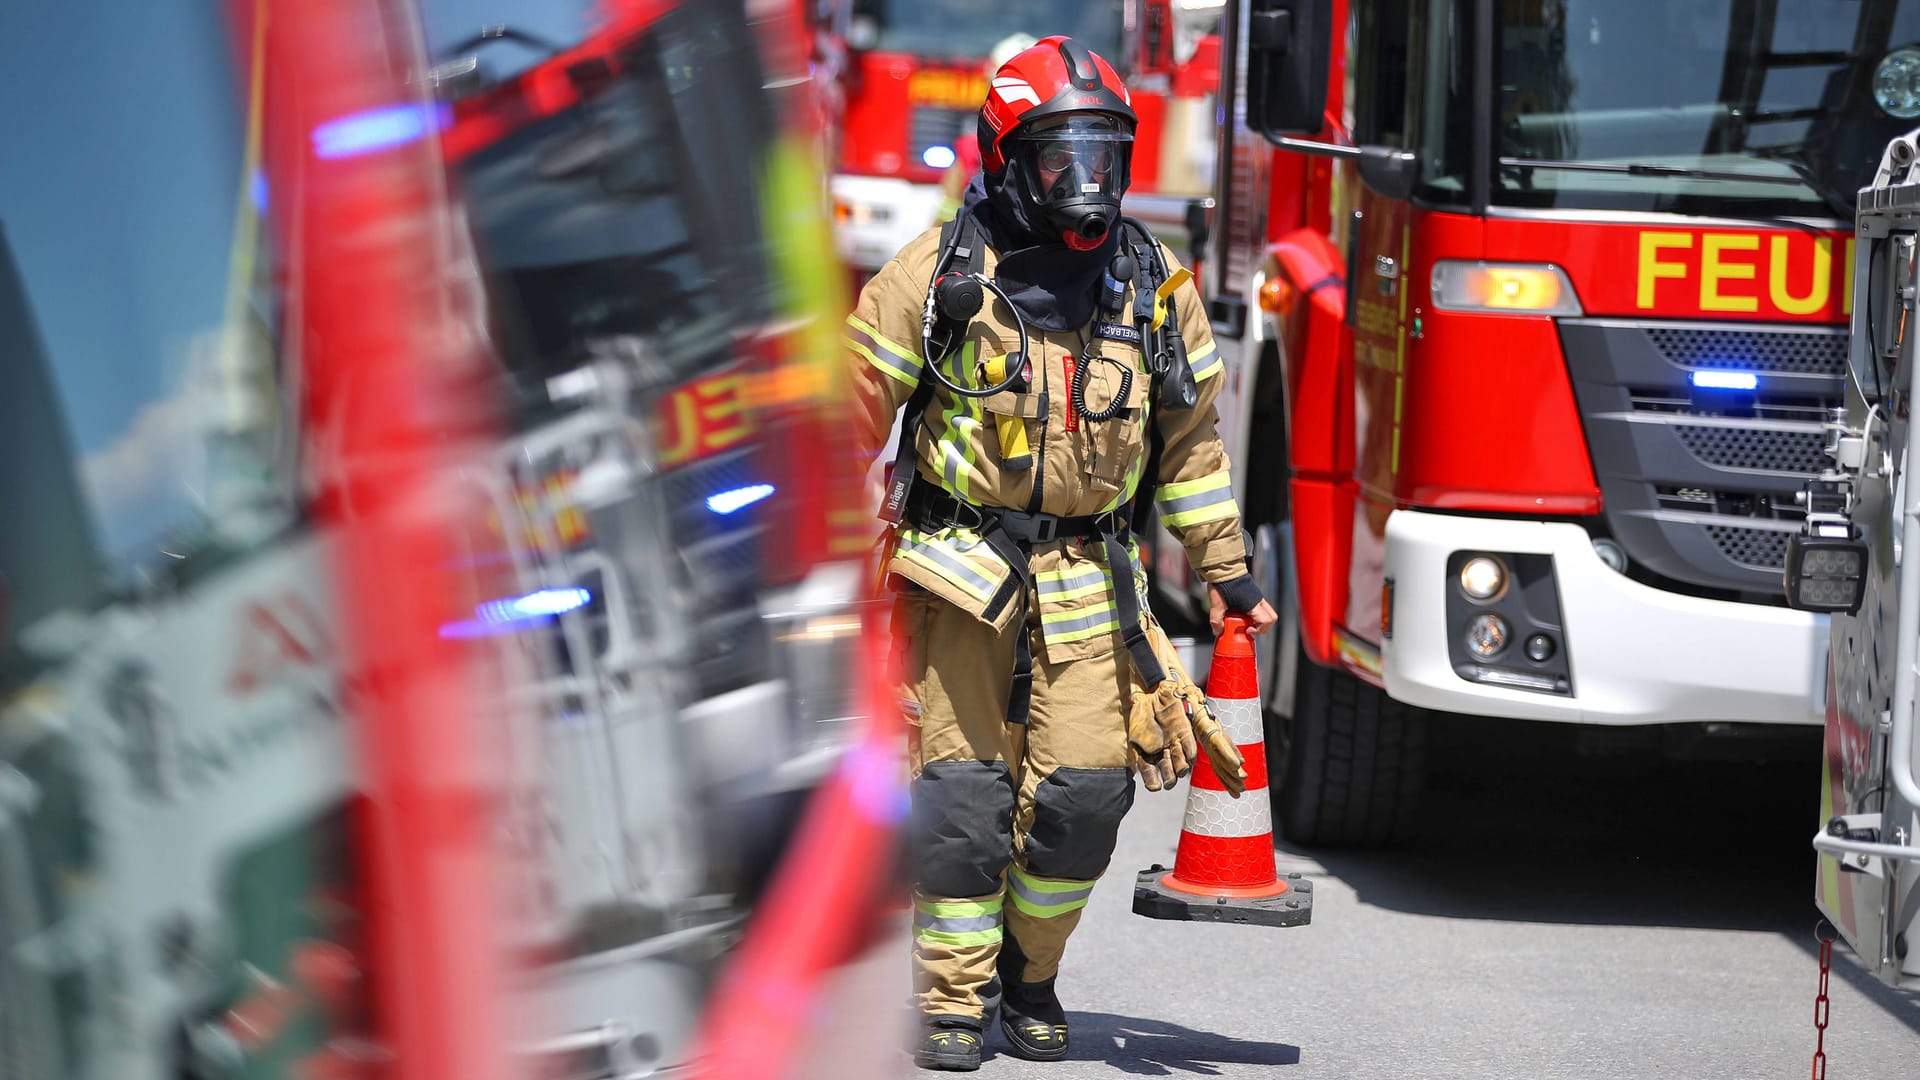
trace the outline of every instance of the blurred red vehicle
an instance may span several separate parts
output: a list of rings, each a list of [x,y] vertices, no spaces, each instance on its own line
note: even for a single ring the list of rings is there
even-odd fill
[[[9,517],[0,550],[0,1075],[28,1078],[638,1076],[684,1061],[717,982],[811,795],[857,845],[813,866],[821,891],[866,896],[899,805],[861,673],[861,519],[835,416],[833,262],[801,109],[764,88],[804,85],[798,15],[781,2],[555,4],[537,31],[483,30],[480,0],[238,0],[186,14],[128,3],[105,15],[57,6],[0,13],[9,150],[0,166],[0,487]]]

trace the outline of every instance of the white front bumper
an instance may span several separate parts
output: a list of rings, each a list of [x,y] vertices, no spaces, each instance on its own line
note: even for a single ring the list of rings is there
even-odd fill
[[[938,186],[912,183],[895,178],[837,174],[831,178],[831,192],[836,205],[836,243],[841,259],[856,270],[876,271],[923,231],[938,222],[942,196]]]
[[[1417,706],[1476,715],[1610,725],[1715,721],[1817,725],[1823,719],[1827,617],[1776,607],[1694,598],[1642,585],[1608,568],[1594,552],[1588,532],[1575,524],[1484,519],[1401,510],[1391,513],[1386,528],[1385,574],[1393,583],[1392,638],[1383,642],[1384,687],[1392,697]],[[1565,632],[1573,694],[1565,695],[1484,685],[1456,674],[1450,659],[1449,641],[1465,629],[1447,625],[1448,557],[1459,550],[1551,555]]]

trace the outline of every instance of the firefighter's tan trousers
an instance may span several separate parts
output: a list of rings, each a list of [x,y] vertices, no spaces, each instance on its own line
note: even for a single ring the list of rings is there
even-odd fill
[[[920,1012],[927,1016],[957,1016],[983,1021],[1001,996],[998,973],[1027,984],[1052,979],[1095,881],[1108,867],[1120,823],[1133,798],[1123,703],[1130,692],[1123,652],[1049,664],[1035,621],[997,632],[954,606],[927,593],[909,592],[896,608],[895,641],[904,697],[919,704],[918,726],[911,727],[912,805],[908,839],[914,883],[914,970]],[[1025,726],[1004,723],[1017,633],[1031,633],[1034,657],[1030,720]]]

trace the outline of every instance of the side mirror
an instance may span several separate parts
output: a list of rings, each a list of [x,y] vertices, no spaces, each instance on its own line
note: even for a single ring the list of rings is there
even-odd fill
[[[1332,47],[1332,0],[1251,0],[1245,31],[1247,47],[1246,108],[1248,127],[1269,138],[1318,134],[1323,127]]]

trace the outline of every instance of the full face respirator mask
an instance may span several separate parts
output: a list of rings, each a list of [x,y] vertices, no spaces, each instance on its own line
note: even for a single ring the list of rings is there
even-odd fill
[[[1100,245],[1119,219],[1122,199],[1129,183],[1132,132],[1118,119],[1100,114],[1070,114],[1057,121],[1019,132],[1010,142],[1009,164],[1028,204],[1048,226],[1058,231],[1064,243],[1077,250],[1092,250]]]

